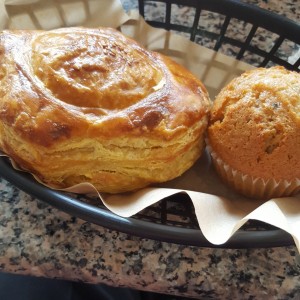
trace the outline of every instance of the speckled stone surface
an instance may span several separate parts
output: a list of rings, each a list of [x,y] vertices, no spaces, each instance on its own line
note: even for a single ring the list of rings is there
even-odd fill
[[[176,295],[193,297],[199,299],[300,299],[300,261],[295,246],[263,249],[245,249],[235,250],[192,247],[144,239],[107,229],[84,221],[67,214],[46,204],[42,201],[31,197],[13,186],[4,179],[0,179],[0,271],[54,278],[61,278],[92,283],[104,283],[110,285],[127,287]],[[299,21],[300,6],[299,1],[288,0],[282,1],[256,1],[251,2]],[[126,8],[136,6],[136,2],[125,0],[123,2]]]

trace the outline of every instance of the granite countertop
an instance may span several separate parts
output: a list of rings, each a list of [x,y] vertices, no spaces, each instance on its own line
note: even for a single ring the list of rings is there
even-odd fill
[[[203,299],[299,299],[300,291],[300,262],[297,250],[295,246],[261,249],[238,249],[204,248],[174,244],[145,239],[110,230],[69,215],[19,190],[5,180],[0,178],[0,271],[6,272],[56,278],[126,287]],[[270,1],[252,1],[246,1],[277,12],[299,22],[300,9],[298,0]],[[137,7],[135,1],[123,0],[124,8]]]

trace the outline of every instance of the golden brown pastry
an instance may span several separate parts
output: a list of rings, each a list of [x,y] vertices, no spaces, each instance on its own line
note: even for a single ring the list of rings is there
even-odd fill
[[[278,197],[291,195],[300,191],[300,74],[287,70],[282,67],[275,67],[271,68],[259,68],[245,73],[235,79],[224,88],[215,99],[211,114],[210,124],[208,130],[209,143],[212,150],[215,164],[219,173],[225,181],[247,196],[262,198]]]
[[[3,31],[0,36],[0,149],[9,155],[23,168],[38,176],[43,182],[56,188],[64,188],[82,182],[90,182],[100,191],[112,193],[132,190],[143,187],[151,183],[166,181],[178,176],[191,167],[200,155],[204,146],[203,137],[207,126],[210,103],[207,92],[202,83],[185,69],[169,59],[157,53],[148,51],[116,30],[105,28],[90,29],[84,28],[63,28],[50,31]]]

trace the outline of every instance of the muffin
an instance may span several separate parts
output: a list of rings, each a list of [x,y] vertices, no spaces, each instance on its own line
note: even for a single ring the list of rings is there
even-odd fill
[[[300,73],[289,71],[282,67],[273,67],[271,68],[259,68],[246,72],[233,80],[221,90],[214,101],[208,131],[208,148],[211,152],[212,160],[217,172],[225,182],[245,196],[263,199],[293,195],[300,191]]]

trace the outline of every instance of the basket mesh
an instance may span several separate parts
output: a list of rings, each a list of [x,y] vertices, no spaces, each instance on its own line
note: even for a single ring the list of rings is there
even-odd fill
[[[183,1],[177,0],[159,0],[155,1],[139,0],[140,13],[150,25],[176,32],[185,36],[203,46],[236,58],[257,67],[267,67],[275,65],[282,65],[289,69],[299,71],[300,69],[300,27],[297,23],[280,16],[258,8],[254,6],[243,4],[236,1],[219,1],[219,5],[215,5],[216,1],[209,0],[205,1],[194,0],[187,0]]]

